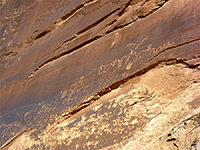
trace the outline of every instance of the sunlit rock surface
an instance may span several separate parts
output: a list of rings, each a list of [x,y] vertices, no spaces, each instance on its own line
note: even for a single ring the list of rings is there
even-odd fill
[[[200,4],[198,0],[87,0],[57,0],[53,1],[39,0],[1,0],[0,5],[0,76],[0,133],[2,149],[92,149],[156,149],[176,149],[200,149],[200,27]]]

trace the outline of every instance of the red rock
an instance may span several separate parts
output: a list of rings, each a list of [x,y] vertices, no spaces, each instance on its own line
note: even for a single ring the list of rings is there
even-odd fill
[[[57,131],[50,131],[51,134],[44,132],[55,127],[60,131],[61,129],[55,119],[60,117],[60,121],[73,118],[78,118],[80,113],[86,112],[96,114],[91,110],[96,103],[102,104],[100,99],[104,96],[111,94],[115,89],[119,91],[119,86],[130,80],[149,72],[153,69],[162,66],[182,64],[185,69],[196,77],[200,74],[198,71],[190,71],[197,68],[199,63],[198,59],[200,54],[199,47],[200,34],[199,25],[200,18],[199,11],[200,5],[197,0],[190,1],[188,0],[172,0],[144,1],[140,0],[134,1],[123,0],[113,1],[104,0],[98,1],[88,0],[90,1],[47,1],[40,0],[36,1],[12,1],[2,1],[1,8],[1,49],[0,53],[1,59],[1,83],[0,88],[1,130],[1,146],[18,133],[22,133],[4,147],[20,146],[14,142],[26,136],[28,132],[34,133],[36,137],[41,136],[42,141],[35,140],[39,147],[51,146],[51,142],[44,143],[53,139],[54,133],[57,137]],[[170,78],[181,76],[178,74],[173,75],[166,81],[155,83],[158,89],[164,86],[173,89],[174,84],[178,87],[185,87],[182,91],[184,94],[186,86],[189,90],[198,92],[198,88],[190,89],[190,79],[183,86],[181,82],[174,83],[170,83]],[[114,134],[113,128],[111,137],[98,134],[100,137],[97,141],[106,137],[108,141],[95,148],[102,148],[113,145],[115,139],[119,145],[127,147],[127,144],[122,143],[116,139],[126,137],[118,133]],[[174,120],[169,126],[177,124],[193,111],[197,111],[196,101],[199,97],[190,95],[192,100],[187,100],[194,108],[186,109],[178,120]],[[144,122],[140,122],[130,130],[137,135],[145,127],[152,118],[145,120],[145,112],[142,114]],[[170,96],[177,95],[181,95],[175,90],[171,90]],[[60,148],[58,143],[63,140],[57,141],[52,148],[56,149]],[[177,70],[184,74],[183,69],[178,65]],[[181,105],[178,100],[173,107]],[[75,149],[76,144],[71,144],[70,148]],[[148,142],[143,140],[143,146],[148,145]],[[29,148],[34,145],[29,144],[24,147]],[[48,134],[47,139],[43,138],[44,134]],[[199,79],[192,78],[191,83],[194,79],[198,83]],[[169,78],[164,73],[163,78]],[[150,92],[155,87],[149,87]],[[161,125],[164,132],[164,123]],[[179,108],[175,112],[180,113]],[[32,129],[24,133],[28,128]],[[116,105],[116,109],[121,108]],[[69,137],[72,141],[76,143],[73,139]],[[151,146],[155,148],[153,142]],[[165,89],[164,92],[170,92]],[[167,99],[172,100],[169,96]],[[184,82],[184,78],[180,81]],[[108,97],[105,101],[109,101]],[[134,101],[131,105],[135,105]],[[134,136],[128,134],[126,136]],[[188,74],[185,72],[187,78]],[[144,133],[148,139],[149,137]]]

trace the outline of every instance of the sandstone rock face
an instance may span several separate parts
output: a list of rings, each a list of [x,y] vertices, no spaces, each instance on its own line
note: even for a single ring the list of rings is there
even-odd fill
[[[2,149],[115,149],[146,149],[167,149],[171,150],[175,149],[200,149],[200,25],[200,4],[198,0],[90,0],[57,0],[53,1],[37,0],[33,1],[1,0],[0,5],[1,16],[0,33],[1,42],[0,47],[0,74],[0,133]]]

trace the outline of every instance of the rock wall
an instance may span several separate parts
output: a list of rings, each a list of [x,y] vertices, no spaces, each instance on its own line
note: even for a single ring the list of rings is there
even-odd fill
[[[57,0],[53,1],[41,0],[30,1],[26,0],[1,0],[0,5],[0,20],[0,36],[1,40],[0,49],[0,69],[1,73],[0,82],[0,133],[2,149],[171,149],[200,149],[200,74],[199,70],[200,58],[200,12],[200,4],[198,0],[90,0]]]

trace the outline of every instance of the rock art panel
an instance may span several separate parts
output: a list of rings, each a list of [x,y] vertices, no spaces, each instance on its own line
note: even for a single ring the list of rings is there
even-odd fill
[[[200,20],[199,11],[200,5],[197,0],[190,1],[186,0],[120,0],[116,1],[110,0],[85,0],[65,1],[59,0],[50,2],[41,0],[31,1],[11,1],[5,0],[0,2],[1,20],[0,36],[1,40],[0,47],[0,56],[1,60],[0,71],[1,75],[0,80],[0,128],[1,146],[5,149],[85,149],[155,149],[159,147],[165,149],[184,149],[199,148],[199,127],[198,123],[199,111],[199,83],[200,31],[199,24]]]

